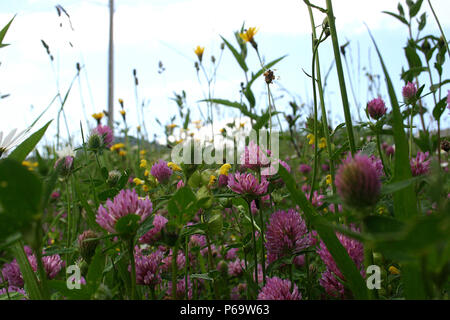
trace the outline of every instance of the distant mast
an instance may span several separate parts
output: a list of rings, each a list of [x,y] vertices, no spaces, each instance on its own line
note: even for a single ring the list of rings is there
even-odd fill
[[[114,4],[114,0],[109,0],[110,23],[109,26],[109,45],[108,68],[108,125],[113,131],[114,127],[114,63],[113,40],[113,26]]]

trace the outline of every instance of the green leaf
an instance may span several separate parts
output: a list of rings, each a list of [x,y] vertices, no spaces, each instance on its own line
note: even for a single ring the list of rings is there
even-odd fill
[[[96,253],[93,258],[89,266],[88,272],[87,274],[86,283],[88,287],[91,294],[95,293],[95,292],[100,284],[102,279],[103,273],[105,266],[105,256],[100,248],[98,248]],[[118,223],[121,220],[119,219]],[[127,215],[130,216],[132,215]]]
[[[368,294],[366,284],[353,261],[346,250],[342,245],[336,236],[334,231],[331,227],[327,227],[327,220],[318,214],[302,192],[298,191],[295,185],[295,182],[292,176],[284,167],[280,166],[279,173],[285,183],[291,195],[291,199],[301,208],[305,215],[305,217],[310,223],[312,227],[316,230],[328,249],[347,282],[356,299],[368,299]]]
[[[120,191],[116,188],[112,188],[107,190],[106,190],[102,192],[98,195],[99,200],[102,201],[106,201],[107,199],[111,199],[115,197],[119,192]]]
[[[0,47],[4,47],[8,45],[9,44],[3,44],[3,41],[6,34],[9,28],[15,17],[15,15],[9,22],[0,32]]]
[[[423,179],[423,177],[419,176],[417,177],[413,177],[413,178],[385,185],[383,185],[381,190],[381,194],[386,195],[395,193],[409,187],[415,183],[416,182]]]
[[[253,75],[247,86],[249,89],[256,79],[257,79],[267,70],[285,58],[288,55],[285,55],[281,57],[270,62],[263,67],[266,67],[261,69],[254,75]]]
[[[260,117],[259,118],[253,127],[254,130],[257,131],[261,129],[269,122],[270,116],[269,112],[267,112]],[[273,117],[274,116],[278,114],[280,112],[272,112],[271,116]]]
[[[384,13],[392,16],[396,18],[403,23],[408,26],[409,26],[409,23],[408,22],[404,17],[394,13],[386,11],[381,11]]]
[[[197,200],[196,197],[189,187],[183,187],[177,190],[177,191],[169,201],[168,204],[168,209],[170,217],[168,222],[176,222],[180,226],[185,224],[192,219],[197,210],[197,206],[196,204]]]
[[[248,111],[246,105],[238,102],[232,102],[228,100],[222,99],[207,99],[203,100],[200,100],[200,102],[211,102],[227,106],[238,109],[245,115],[257,121],[258,117],[258,116]]]
[[[115,225],[115,229],[119,234],[124,235],[129,235],[134,234],[138,230],[141,217],[142,216],[140,216],[136,214],[129,214],[127,215],[122,217],[118,220],[117,221]]]
[[[156,215],[152,215],[148,217],[147,217],[141,224],[137,232],[137,238],[139,238],[146,234],[150,229],[154,227],[153,223],[155,216]]]
[[[30,226],[34,219],[34,215],[38,215],[40,206],[42,190],[42,185],[37,176],[19,163],[8,158],[0,161],[0,241],[9,236]]]
[[[238,63],[245,72],[249,71],[245,61],[245,60],[242,55],[238,53],[236,49],[223,37],[221,35],[221,37],[225,44],[229,49],[232,53]]]
[[[52,280],[47,282],[49,288],[54,290],[55,291],[60,293],[61,295],[70,300],[87,300],[90,298],[89,291],[88,291],[86,286],[85,285],[81,285],[80,289],[68,289],[66,281],[62,280]]]
[[[8,157],[9,159],[13,159],[18,161],[21,162],[25,160],[28,155],[36,146],[42,138],[46,131],[52,120],[51,120],[39,130],[33,134],[23,142],[17,147],[15,149]]]
[[[434,120],[439,120],[445,110],[447,106],[447,98],[443,98],[442,100],[438,102],[438,103],[433,110],[433,117],[436,119]]]
[[[393,122],[394,140],[396,148],[396,153],[394,167],[393,181],[398,182],[410,179],[412,175],[409,162],[409,156],[408,144],[404,129],[400,108],[391,79],[375,40],[369,30],[369,34],[373,42],[379,58],[386,80],[387,87],[393,111]],[[406,221],[417,216],[416,195],[412,185],[407,187],[394,193],[393,197],[394,201],[394,214],[399,220]],[[418,297],[425,298],[425,286],[421,274],[416,267],[416,262],[409,264],[406,264],[403,269],[404,276],[402,280],[404,285],[405,295],[407,299],[414,299]]]
[[[412,18],[416,16],[420,10],[423,2],[423,0],[417,0],[411,7],[410,5],[409,12],[410,18]]]
[[[16,241],[12,247],[13,254],[17,261],[19,265],[26,288],[28,294],[31,300],[40,300],[44,299],[39,283],[35,274],[31,266],[21,241]]]

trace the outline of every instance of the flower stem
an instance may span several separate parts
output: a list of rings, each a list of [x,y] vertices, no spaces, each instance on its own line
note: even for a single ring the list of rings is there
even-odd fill
[[[131,267],[131,300],[135,300],[136,298],[136,270],[134,252],[134,243],[133,238],[129,240],[128,241],[128,249]]]
[[[345,81],[340,53],[340,49],[338,39],[335,22],[335,19],[331,0],[326,0],[327,11],[328,19],[333,46],[336,65],[339,81],[343,106],[348,137],[351,152],[353,157],[356,152],[356,148],[351,117]]]
[[[176,242],[172,249],[172,299],[175,300],[177,299],[176,288],[177,290],[177,270],[178,272],[177,260],[178,250],[179,244],[177,240]]]
[[[258,262],[257,257],[257,249],[256,245],[254,220],[253,215],[251,211],[251,203],[248,199],[247,203],[248,203],[249,214],[251,219],[252,233],[253,248],[254,254],[254,264],[255,279],[254,279],[256,284],[258,284],[258,270],[257,266]]]

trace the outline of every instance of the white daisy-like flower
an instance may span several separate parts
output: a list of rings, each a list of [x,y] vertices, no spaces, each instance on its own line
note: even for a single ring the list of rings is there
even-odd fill
[[[73,157],[75,157],[75,152],[71,146],[67,146],[65,147],[59,151],[57,151],[57,154],[59,158],[64,158],[68,156]]]
[[[12,148],[21,142],[25,136],[27,132],[27,130],[26,130],[19,132],[16,136],[17,129],[18,128],[14,129],[3,139],[3,133],[4,132],[0,131],[0,157]]]

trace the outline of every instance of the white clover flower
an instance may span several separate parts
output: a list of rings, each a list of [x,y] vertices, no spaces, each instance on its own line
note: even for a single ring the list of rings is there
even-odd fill
[[[75,157],[75,152],[71,146],[67,146],[65,147],[59,151],[57,151],[58,158],[64,158],[68,156],[73,157]]]
[[[27,132],[27,130],[26,130],[19,132],[16,136],[17,129],[18,128],[14,129],[3,139],[3,133],[4,132],[0,131],[0,157],[12,148],[21,142]]]

